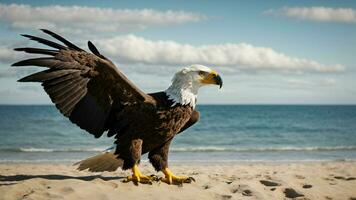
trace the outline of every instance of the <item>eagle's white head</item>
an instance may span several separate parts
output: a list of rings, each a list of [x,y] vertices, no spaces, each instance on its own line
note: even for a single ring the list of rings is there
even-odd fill
[[[205,85],[213,84],[215,85],[219,85],[221,89],[223,83],[221,77],[217,73],[217,72],[205,66],[201,65],[193,65],[186,67],[176,73],[172,79],[172,83],[169,87],[165,92],[170,100],[174,102],[173,106],[178,103],[182,105],[189,105],[194,108],[196,104],[196,101],[199,88]]]

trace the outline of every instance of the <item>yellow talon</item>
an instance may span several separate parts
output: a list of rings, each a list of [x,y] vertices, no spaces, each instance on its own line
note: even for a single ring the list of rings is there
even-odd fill
[[[166,183],[169,184],[176,184],[180,185],[184,183],[191,183],[193,180],[195,183],[195,179],[192,177],[184,177],[176,176],[167,168],[166,168],[161,171],[165,174],[165,177],[160,179],[161,181]]]
[[[122,182],[128,182],[132,181],[133,183],[137,185],[138,183],[151,184],[152,184],[152,180],[154,180],[154,177],[147,176],[142,174],[139,170],[137,165],[134,165],[132,169],[133,174],[131,174],[133,175],[128,177]]]

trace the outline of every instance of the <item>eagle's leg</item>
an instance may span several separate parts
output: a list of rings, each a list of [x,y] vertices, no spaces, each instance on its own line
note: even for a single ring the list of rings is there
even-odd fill
[[[177,184],[190,183],[196,180],[192,177],[186,177],[178,176],[174,175],[168,167],[167,167],[162,170],[162,171],[165,175],[165,177],[160,179],[162,180],[161,181],[166,183],[169,184]]]
[[[146,183],[151,184],[154,179],[154,177],[148,176],[143,175],[140,171],[138,167],[138,164],[140,161],[142,150],[142,140],[140,139],[133,139],[131,142],[129,155],[128,158],[124,159],[123,169],[130,169],[131,167],[132,172],[132,176],[127,177],[123,182],[128,182],[132,181],[136,184],[141,183]]]
[[[137,165],[135,164],[132,168],[132,174],[133,172],[132,176],[127,177],[124,181],[125,182],[129,182],[131,181],[135,183],[135,184],[140,183],[152,184],[152,182],[154,179],[154,177],[143,175],[139,170]]]
[[[159,147],[149,152],[149,156],[148,154],[149,159],[156,171],[161,171],[164,173],[165,177],[161,178],[160,180],[168,184],[176,184],[180,185],[183,183],[190,183],[195,180],[194,178],[190,177],[182,177],[174,175],[168,168],[168,153],[171,140],[170,140],[166,142],[166,143]]]

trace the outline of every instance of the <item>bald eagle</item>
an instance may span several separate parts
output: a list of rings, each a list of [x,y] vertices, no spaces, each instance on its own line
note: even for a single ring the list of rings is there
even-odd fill
[[[201,86],[213,84],[222,87],[222,80],[216,71],[202,65],[192,65],[184,68],[175,74],[169,87],[164,91],[147,94],[134,85],[111,61],[101,54],[92,43],[88,41],[90,53],[78,47],[57,34],[45,29],[40,29],[45,33],[60,41],[62,44],[38,37],[29,35],[21,35],[25,37],[53,48],[52,49],[30,48],[17,48],[13,50],[29,53],[47,55],[46,57],[26,59],[15,63],[11,66],[37,66],[49,68],[20,79],[19,82],[40,82],[46,92],[59,111],[73,123],[99,139],[105,131],[108,137],[114,136],[116,145],[114,151],[101,154],[79,162],[78,170],[101,171],[114,171],[120,167],[124,170],[132,169],[132,176],[127,177],[126,182],[131,181],[135,183],[148,183],[152,182],[152,177],[144,175],[139,171],[138,165],[142,154],[148,153],[148,157],[156,171],[161,171],[165,175],[160,180],[169,184],[191,183],[193,177],[183,177],[174,175],[168,168],[168,157],[169,147],[173,138],[197,122],[199,118],[199,112],[195,110],[198,91]]]

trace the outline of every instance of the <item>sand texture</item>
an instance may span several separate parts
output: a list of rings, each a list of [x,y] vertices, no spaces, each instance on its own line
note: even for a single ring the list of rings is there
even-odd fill
[[[137,186],[132,183],[123,183],[122,180],[131,172],[119,170],[115,172],[97,174],[93,173],[76,171],[74,167],[69,164],[0,164],[0,199],[32,199],[36,200],[47,199],[91,199],[95,200],[106,199],[118,200],[123,199],[138,199],[175,200],[182,199],[186,200],[193,199],[218,199],[222,200],[235,199],[270,199],[274,200],[283,199],[304,199],[347,200],[356,199],[356,162],[315,162],[293,163],[249,163],[221,164],[217,165],[211,164],[174,164],[170,169],[178,175],[192,176],[197,180],[191,184],[184,184],[183,186],[171,185],[155,181],[152,185],[145,185],[141,184]],[[148,163],[143,163],[140,167],[142,172],[149,175],[154,174],[162,177],[162,173],[156,173]]]

